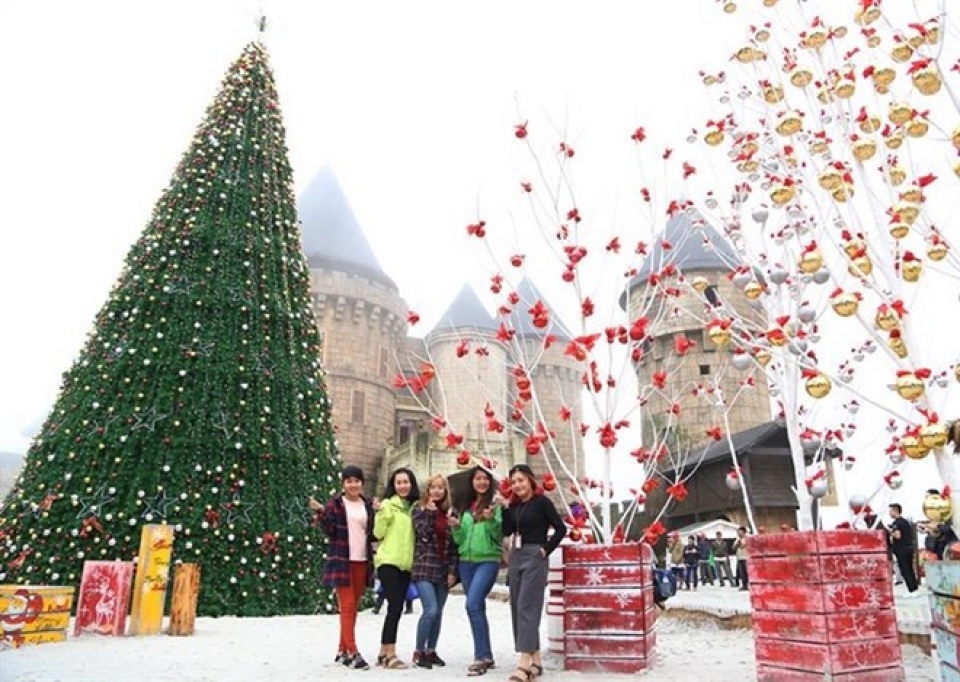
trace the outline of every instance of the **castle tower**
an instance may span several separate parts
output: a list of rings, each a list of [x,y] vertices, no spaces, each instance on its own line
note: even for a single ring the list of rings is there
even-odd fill
[[[685,292],[683,296],[669,299],[671,310],[665,311],[656,329],[657,335],[645,348],[644,358],[636,367],[640,385],[649,385],[654,372],[670,368],[670,385],[708,384],[714,382],[719,367],[726,366],[719,384],[728,403],[739,391],[741,381],[749,376],[751,369],[739,370],[729,363],[732,347],[720,350],[706,335],[704,322],[715,315],[709,309],[728,310],[723,316],[737,315],[764,327],[765,323],[763,313],[751,304],[741,284],[735,284],[731,275],[741,264],[739,257],[716,231],[704,222],[681,214],[672,218],[631,284],[628,294],[630,320],[645,314],[652,319],[664,299],[654,297],[648,289],[649,276],[670,264],[674,265],[689,283],[699,276],[707,281],[702,297]],[[730,431],[736,433],[769,421],[771,416],[767,383],[761,374],[754,389],[743,391],[729,409]],[[693,446],[706,440],[706,431],[720,423],[717,409],[687,390],[679,398],[682,411],[679,421],[680,432]],[[697,343],[687,354],[686,362],[676,371],[675,339],[680,334]],[[650,398],[647,414],[660,417],[668,407],[659,399]]]
[[[517,333],[524,358],[513,358],[516,364],[533,364],[532,368],[528,366],[535,396],[540,406],[540,416],[529,415],[534,423],[541,419],[553,434],[556,453],[576,478],[586,474],[582,438],[579,428],[583,420],[582,391],[583,367],[563,351],[573,337],[558,318],[553,308],[530,280],[525,277],[519,284],[516,291],[520,298],[519,303],[513,307],[510,319],[512,327]],[[543,330],[534,326],[531,315],[526,312],[540,300],[551,312],[551,325]],[[539,477],[550,470],[547,459],[553,454],[541,454],[528,457],[527,461]],[[544,349],[544,338],[548,333],[557,338],[548,348]],[[562,471],[557,470],[554,460],[555,475],[562,485],[567,485]],[[571,417],[565,421],[560,417],[563,409],[569,410]]]
[[[332,171],[327,167],[319,172],[300,198],[298,211],[302,225],[303,247],[311,269],[311,289],[316,317],[323,339],[322,364],[327,374],[327,386],[332,402],[332,414],[343,462],[360,466],[367,477],[367,487],[374,488],[384,451],[394,437],[396,400],[392,380],[397,371],[397,356],[406,335],[406,306],[395,283],[382,271]]]
[[[488,405],[493,409],[498,420],[505,423],[507,419],[510,361],[507,347],[496,338],[497,325],[483,306],[472,287],[466,284],[424,340],[429,359],[436,367],[437,377],[429,386],[429,397],[446,418],[451,427],[475,447],[482,447],[486,452],[498,451],[509,439],[509,428],[500,433],[487,431],[484,409]]]

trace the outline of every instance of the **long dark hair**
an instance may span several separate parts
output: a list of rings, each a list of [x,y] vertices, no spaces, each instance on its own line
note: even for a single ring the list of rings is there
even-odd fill
[[[415,475],[413,471],[406,467],[400,467],[392,472],[388,480],[384,494],[384,499],[388,499],[398,494],[395,486],[395,482],[397,475],[403,473],[407,474],[411,485],[409,494],[404,499],[411,502],[416,500],[420,497],[420,493]]]
[[[489,507],[493,504],[493,500],[497,485],[496,481],[490,471],[479,465],[472,468],[469,472],[470,494],[464,498],[462,505],[458,510],[461,514],[468,509],[476,502],[475,512],[479,512]],[[473,488],[473,481],[478,472],[480,472],[487,477],[490,483],[487,492],[479,496]]]

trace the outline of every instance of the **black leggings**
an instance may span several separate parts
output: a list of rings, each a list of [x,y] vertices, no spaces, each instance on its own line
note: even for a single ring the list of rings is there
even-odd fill
[[[410,584],[411,576],[410,571],[403,571],[392,565],[381,565],[378,569],[378,576],[383,590],[383,594],[387,602],[387,610],[382,630],[381,644],[389,645],[396,644],[398,625],[403,612],[406,596]]]

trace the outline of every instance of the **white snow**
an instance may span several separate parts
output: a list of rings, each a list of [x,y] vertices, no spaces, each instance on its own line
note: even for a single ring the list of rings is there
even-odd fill
[[[438,651],[448,664],[446,668],[354,671],[333,663],[339,632],[337,615],[298,616],[270,618],[198,618],[195,636],[105,637],[87,635],[58,644],[50,644],[0,652],[0,682],[161,682],[316,681],[356,679],[371,682],[391,680],[463,680],[472,656],[472,641],[461,595],[454,595],[448,601]],[[749,629],[722,629],[711,620],[671,618],[668,611],[658,624],[656,665],[642,677],[618,676],[622,679],[639,679],[649,682],[738,682],[755,679],[753,639]],[[507,680],[515,662],[508,605],[504,601],[489,599],[488,609],[497,668],[487,673],[483,680]],[[383,617],[365,611],[359,615],[357,635],[361,652],[371,663],[376,656]],[[904,660],[908,682],[934,681],[931,659],[915,646],[903,646]],[[611,675],[562,671],[548,656],[544,681],[611,682]],[[415,605],[415,614],[402,617],[397,651],[409,660],[412,651],[420,604]],[[541,640],[546,647],[546,619]]]

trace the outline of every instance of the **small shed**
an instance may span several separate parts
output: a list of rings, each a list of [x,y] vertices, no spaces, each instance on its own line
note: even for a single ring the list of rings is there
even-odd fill
[[[701,533],[705,533],[707,538],[714,539],[718,530],[721,532],[723,538],[728,539],[736,538],[737,534],[738,525],[734,523],[721,519],[716,520],[694,523],[672,531],[678,533],[683,540],[692,535],[697,535]]]

